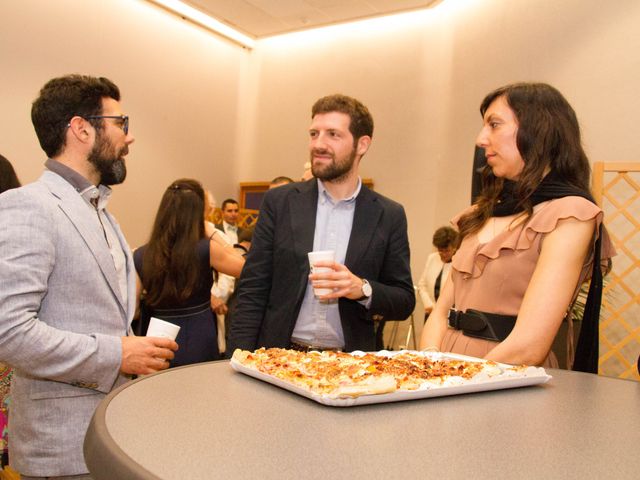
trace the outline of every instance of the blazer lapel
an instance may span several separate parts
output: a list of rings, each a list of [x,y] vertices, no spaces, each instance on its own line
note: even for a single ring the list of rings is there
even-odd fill
[[[83,198],[64,180],[60,179],[65,184],[61,184],[49,176],[46,180],[53,195],[59,199],[58,206],[70,220],[82,238],[94,257],[104,277],[126,316],[128,312],[128,307],[124,302],[120,290],[114,263],[103,235],[98,233],[95,226],[87,216],[87,206]]]
[[[365,254],[378,225],[382,210],[369,190],[363,184],[361,191],[356,200],[356,204],[352,228],[345,259],[345,264],[350,270],[358,263],[363,254]]]

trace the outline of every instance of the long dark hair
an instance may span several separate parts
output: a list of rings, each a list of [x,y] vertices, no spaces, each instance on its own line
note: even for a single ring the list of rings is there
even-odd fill
[[[589,193],[590,169],[589,161],[582,146],[580,129],[575,112],[560,92],[552,86],[542,83],[516,83],[499,88],[488,94],[481,103],[480,112],[483,118],[491,103],[503,96],[515,115],[518,122],[516,144],[524,163],[524,168],[517,181],[513,192],[518,204],[529,217],[533,210],[530,198],[543,179],[546,168],[550,170],[558,180],[585,192]],[[482,191],[476,202],[477,208],[459,220],[460,238],[479,230],[490,216],[502,192],[505,180],[494,176],[490,166],[485,166],[482,175]]]
[[[17,188],[21,186],[14,169],[12,165],[6,157],[0,155],[0,193],[10,189]]]
[[[181,302],[187,299],[193,292],[199,281],[200,268],[197,253],[197,243],[205,236],[204,227],[204,192],[200,183],[192,179],[180,179],[173,182],[163,195],[154,223],[151,235],[144,254],[142,272],[145,303],[152,307]]]

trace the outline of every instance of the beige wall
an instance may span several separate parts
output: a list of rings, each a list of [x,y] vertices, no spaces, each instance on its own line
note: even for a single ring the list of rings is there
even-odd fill
[[[30,107],[41,86],[52,77],[69,73],[83,73],[106,76],[121,88],[123,109],[131,116],[131,132],[136,138],[127,160],[128,176],[124,184],[116,187],[111,208],[119,220],[132,247],[146,241],[162,193],[172,180],[181,177],[196,177],[214,192],[220,203],[224,197],[237,195],[237,176],[234,161],[237,155],[241,75],[248,60],[247,51],[177,18],[142,0],[22,0],[18,2],[2,0],[0,4],[0,103],[0,151],[13,162],[23,182],[34,181],[40,174],[45,155],[39,147],[30,119]]]
[[[125,108],[132,115],[132,131],[137,138],[129,159],[130,176],[125,184],[117,188],[113,208],[133,246],[144,241],[163,188],[176,176],[193,176],[202,180],[218,198],[236,194],[237,182],[267,180],[276,175],[298,177],[307,158],[306,140],[310,106],[317,97],[338,91],[358,97],[371,108],[376,124],[373,146],[363,161],[361,173],[375,180],[377,190],[403,203],[408,215],[414,277],[416,283],[429,250],[432,232],[467,204],[474,139],[480,124],[478,104],[490,89],[515,80],[542,80],[557,86],[575,107],[584,130],[585,145],[593,161],[637,160],[640,97],[635,91],[640,83],[640,3],[635,0],[447,0],[429,11],[261,41],[251,53],[179,20],[141,0],[26,0],[0,2],[0,106],[0,151],[14,161],[23,180],[35,180],[44,157],[37,146],[29,119],[29,106],[39,87],[52,76],[70,72],[84,72],[108,76],[122,87]]]

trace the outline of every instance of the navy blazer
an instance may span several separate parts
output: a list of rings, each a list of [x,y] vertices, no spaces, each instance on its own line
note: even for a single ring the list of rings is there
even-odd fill
[[[249,253],[238,284],[238,302],[229,337],[228,354],[232,354],[235,348],[251,350],[261,347],[289,347],[292,333],[301,307],[310,271],[307,253],[313,249],[318,192],[318,184],[314,178],[306,182],[294,183],[270,190],[265,194]],[[374,320],[403,320],[411,314],[415,306],[415,295],[410,270],[410,255],[405,211],[401,205],[363,186],[357,197],[352,229],[346,254],[345,265],[354,274],[369,281],[373,292],[369,311],[357,301],[339,298],[339,309],[346,351],[360,350],[369,351],[375,350],[375,337]]]

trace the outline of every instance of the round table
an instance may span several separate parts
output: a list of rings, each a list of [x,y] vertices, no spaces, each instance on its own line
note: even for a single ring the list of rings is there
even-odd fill
[[[419,400],[343,408],[326,406],[232,370],[227,360],[173,369],[132,381],[109,394],[96,410],[84,443],[85,458],[94,479],[314,479],[439,478],[446,479],[519,478],[640,478],[640,383],[563,370],[548,370],[554,378],[544,385]]]

